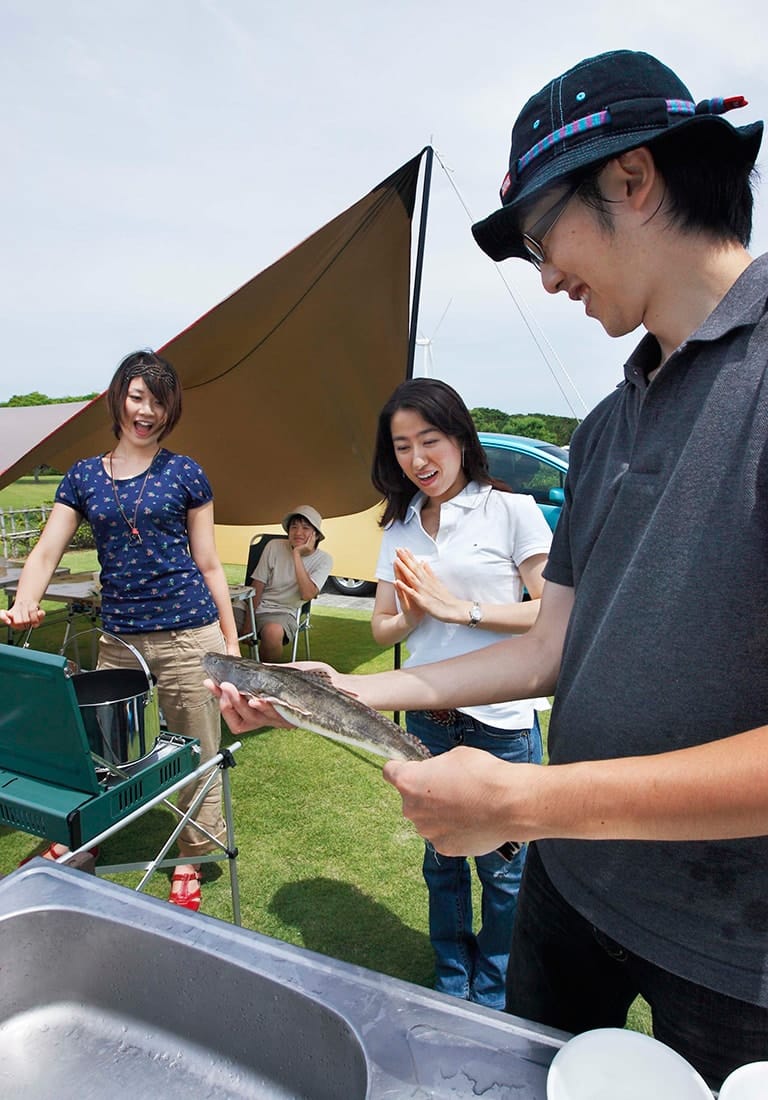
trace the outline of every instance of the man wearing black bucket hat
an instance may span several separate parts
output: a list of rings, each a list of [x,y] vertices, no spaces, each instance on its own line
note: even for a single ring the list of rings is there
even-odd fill
[[[553,541],[540,613],[528,634],[450,661],[363,677],[335,676],[335,682],[380,709],[413,710],[465,706],[554,693],[547,768],[508,763],[464,746],[422,763],[389,762],[383,774],[401,791],[404,812],[439,851],[449,855],[484,853],[511,839],[531,841],[520,893],[508,973],[507,1011],[569,1031],[624,1025],[629,1004],[641,993],[652,1006],[654,1033],[692,1062],[714,1088],[740,1063],[766,1058],[768,1036],[768,255],[753,260],[747,251],[752,219],[751,179],[763,123],[735,128],[723,115],[746,102],[741,97],[697,102],[676,75],[649,54],[619,51],[584,60],[531,97],[515,123],[501,209],[472,228],[479,245],[495,260],[516,256],[534,263],[548,292],[563,292],[615,337],[643,326],[647,333],[625,366],[623,383],[591,412],[572,438],[565,504]],[[248,702],[226,690],[221,707],[235,732],[274,720],[267,702]]]
[[[643,325],[648,333],[628,362],[623,385],[593,411],[572,439],[567,499],[545,574],[548,588],[536,630],[516,648],[530,647],[529,675],[546,677],[534,690],[556,690],[549,737],[550,762],[540,791],[492,766],[467,790],[466,761],[458,759],[467,806],[498,801],[491,793],[501,780],[507,788],[492,830],[533,839],[516,922],[508,975],[507,1011],[572,1031],[624,1024],[631,1000],[641,992],[652,1005],[655,1035],[682,1052],[715,1087],[736,1064],[765,1057],[768,1049],[768,841],[768,608],[768,393],[764,379],[768,353],[768,256],[753,261],[746,250],[752,221],[751,174],[762,136],[762,122],[735,128],[722,116],[745,102],[741,97],[696,102],[678,76],[650,55],[623,50],[584,60],[530,99],[515,123],[500,209],[472,228],[477,242],[495,260],[516,256],[534,263],[548,292],[564,292],[615,337]],[[431,808],[419,826],[445,852],[466,844],[449,791],[443,809]],[[393,766],[408,811],[438,777]],[[534,689],[499,663],[506,689],[525,696]]]

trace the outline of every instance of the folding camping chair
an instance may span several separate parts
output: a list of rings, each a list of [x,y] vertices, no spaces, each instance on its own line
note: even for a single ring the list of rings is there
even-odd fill
[[[253,606],[253,590],[251,586],[251,577],[260,559],[267,544],[273,539],[287,539],[287,535],[276,533],[261,533],[253,536],[250,541],[248,557],[243,586],[230,586],[230,596],[233,602],[243,597],[236,597],[235,592],[241,592],[244,588],[250,591],[250,602],[246,604],[250,612],[250,623],[247,617],[243,628],[244,633],[238,638],[248,646],[251,657],[258,659],[258,643]],[[293,641],[291,661],[296,661],[299,638],[303,634],[306,659],[310,658],[309,632],[311,625],[311,599],[303,603],[296,611],[297,630]]]
[[[229,591],[230,599],[234,609],[240,604],[243,612],[243,625],[239,627],[238,642],[244,642],[248,645],[252,656],[256,637],[256,631],[254,601],[255,591],[250,585],[229,585]]]

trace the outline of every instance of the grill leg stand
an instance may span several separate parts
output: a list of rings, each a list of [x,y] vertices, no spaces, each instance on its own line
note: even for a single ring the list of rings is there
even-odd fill
[[[241,742],[236,742],[208,761],[191,774],[157,795],[138,809],[126,815],[122,820],[59,857],[56,863],[65,864],[76,855],[100,844],[105,840],[145,814],[156,805],[164,802],[180,819],[155,858],[149,861],[97,867],[96,873],[101,876],[141,870],[146,872],[136,889],[139,893],[158,869],[188,864],[188,857],[169,859],[164,858],[185,825],[190,822],[221,851],[201,855],[195,862],[203,863],[220,861],[227,857],[229,862],[233,917],[233,923],[241,925],[241,916],[237,858],[238,853],[234,839],[234,821],[229,769],[236,764],[232,754],[241,747]],[[216,769],[221,769],[226,833],[226,845],[191,820],[216,777]],[[177,807],[168,801],[170,795],[207,774],[211,774],[186,812],[179,811]]]
[[[225,819],[227,834],[227,854],[229,863],[230,883],[234,924],[241,925],[240,895],[237,862],[238,850],[235,843],[233,810],[229,772],[230,763],[225,760],[222,764],[222,783]]]

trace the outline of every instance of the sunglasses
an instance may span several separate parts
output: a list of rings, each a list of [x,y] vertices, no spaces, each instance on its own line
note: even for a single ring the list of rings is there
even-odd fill
[[[562,215],[570,202],[580,189],[581,183],[570,188],[536,221],[529,231],[522,234],[523,244],[527,252],[530,262],[540,271],[546,259],[546,255],[543,245],[544,240]]]

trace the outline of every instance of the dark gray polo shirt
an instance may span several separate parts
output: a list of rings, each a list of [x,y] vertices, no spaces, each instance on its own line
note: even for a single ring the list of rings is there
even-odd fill
[[[627,365],[625,382],[594,410],[574,434],[564,506],[545,576],[576,591],[550,725],[549,750],[552,763],[658,753],[704,743],[768,723],[768,255],[755,260],[697,332],[676,351],[649,385],[645,375],[659,363],[656,339],[646,335]],[[549,874],[566,899],[601,930],[641,956],[685,978],[751,1002],[768,1005],[768,837],[721,842],[612,842],[543,841],[538,845]],[[754,776],[768,790],[766,776]]]

